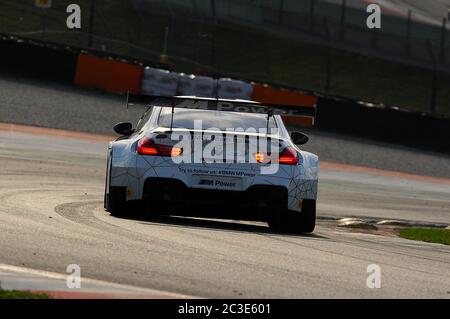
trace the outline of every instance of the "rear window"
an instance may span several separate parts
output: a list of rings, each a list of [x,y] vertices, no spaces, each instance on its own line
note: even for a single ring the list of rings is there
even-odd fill
[[[175,108],[174,110],[173,123],[173,128],[177,128],[194,129],[194,120],[202,120],[202,129],[214,128],[225,131],[227,129],[242,128],[245,130],[249,128],[254,128],[257,130],[267,127],[267,115],[263,114],[248,113],[230,112],[206,110]],[[171,108],[162,108],[158,123],[160,127],[170,127],[171,123]],[[276,126],[274,118],[270,116],[269,128],[275,128]]]

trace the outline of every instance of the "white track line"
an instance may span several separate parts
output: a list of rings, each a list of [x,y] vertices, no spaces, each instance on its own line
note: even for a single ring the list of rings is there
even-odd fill
[[[125,285],[109,282],[89,278],[81,277],[82,285],[94,285],[106,288],[108,293],[116,293],[133,294],[146,295],[155,297],[180,299],[197,298],[197,297],[164,291],[144,288],[127,285]],[[37,277],[33,279],[42,279],[61,280],[65,282],[69,274],[64,274],[28,268],[9,265],[0,263],[0,271],[9,272],[16,274],[14,275],[20,274]],[[73,289],[74,292],[81,292],[86,291],[82,288],[78,289]]]

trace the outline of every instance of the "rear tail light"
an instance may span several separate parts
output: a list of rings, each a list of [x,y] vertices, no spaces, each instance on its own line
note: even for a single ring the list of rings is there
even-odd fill
[[[280,153],[279,158],[279,164],[294,165],[296,165],[298,162],[297,152],[292,148],[291,147],[287,147]]]
[[[151,138],[145,137],[138,141],[137,148],[137,152],[142,155],[166,156],[172,156],[174,157],[182,155],[182,148],[175,147],[168,145],[156,144]]]
[[[158,155],[159,152],[157,148],[155,143],[151,139],[147,138],[143,138],[139,140],[137,146],[137,152],[142,155]]]
[[[298,162],[298,158],[297,153],[294,149],[290,147],[287,147],[283,149],[279,155],[278,162],[279,164],[290,165],[296,165]],[[271,157],[269,154],[265,153],[256,153],[255,156],[255,160],[259,163],[263,163],[265,164],[271,162]]]

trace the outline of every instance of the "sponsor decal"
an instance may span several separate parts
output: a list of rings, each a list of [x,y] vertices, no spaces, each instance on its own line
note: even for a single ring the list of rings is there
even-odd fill
[[[238,185],[237,184],[236,182],[226,181],[218,179],[211,180],[209,179],[200,179],[198,183],[199,185],[208,186],[212,186],[230,188],[234,188]]]
[[[214,181],[213,180],[201,179],[198,184],[201,185],[213,186],[214,185]]]

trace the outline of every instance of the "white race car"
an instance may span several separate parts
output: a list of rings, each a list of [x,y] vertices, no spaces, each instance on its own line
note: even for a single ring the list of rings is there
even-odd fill
[[[269,226],[281,231],[312,232],[315,228],[318,179],[318,157],[296,147],[307,142],[309,137],[297,131],[289,134],[280,115],[315,117],[315,108],[261,104],[248,101],[190,97],[157,97],[137,95],[128,95],[127,105],[143,104],[147,109],[134,129],[131,123],[118,123],[113,130],[122,136],[109,144],[104,206],[113,216],[123,216],[139,210],[150,215],[161,215],[196,216],[267,221]]]

